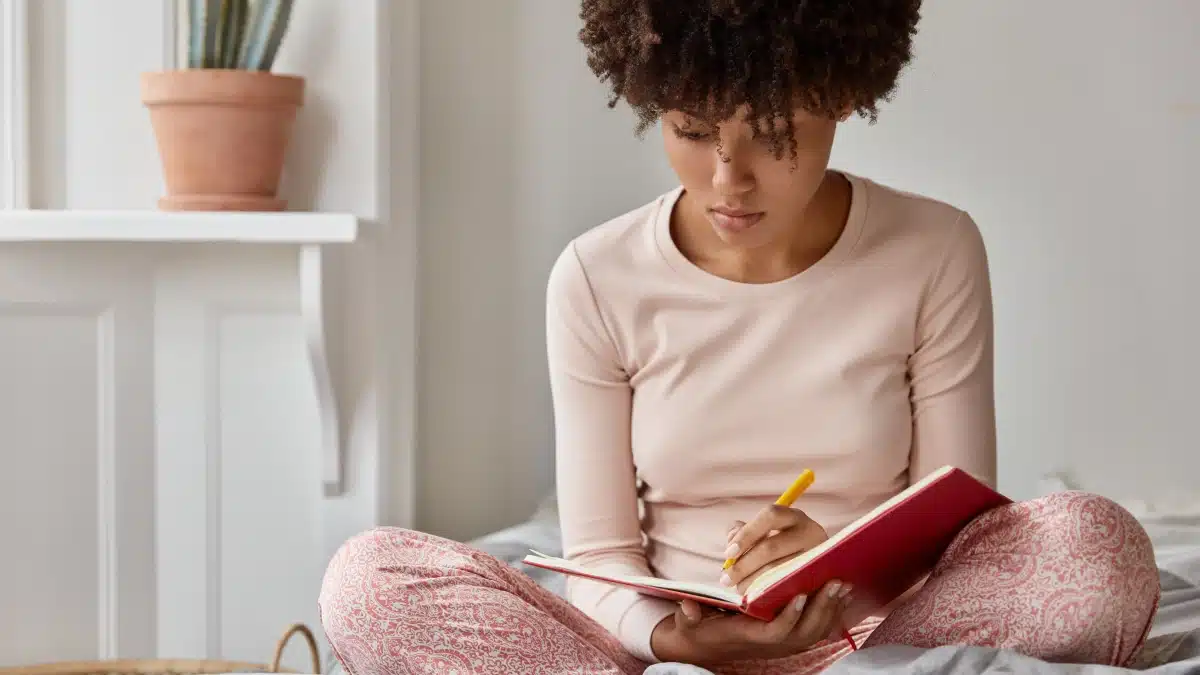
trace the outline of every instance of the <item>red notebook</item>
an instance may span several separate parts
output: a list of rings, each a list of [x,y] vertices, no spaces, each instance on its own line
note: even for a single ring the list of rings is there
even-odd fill
[[[980,514],[1012,501],[958,468],[948,466],[939,469],[849,525],[813,549],[760,575],[743,593],[714,584],[694,583],[646,577],[609,574],[584,568],[576,563],[535,552],[522,560],[526,564],[635,589],[643,594],[674,600],[689,598],[703,604],[770,621],[794,596],[812,594],[832,579],[853,585],[855,601],[845,617],[855,623],[898,598],[928,574],[959,531]]]

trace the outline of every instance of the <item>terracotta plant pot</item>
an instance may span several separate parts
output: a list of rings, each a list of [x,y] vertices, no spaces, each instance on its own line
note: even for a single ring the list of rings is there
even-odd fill
[[[304,78],[267,72],[215,69],[192,69],[142,74],[141,83],[142,101],[148,108],[163,167],[167,195],[158,201],[161,210],[219,211],[283,211],[287,203],[277,195],[284,162],[298,108],[303,104]]]

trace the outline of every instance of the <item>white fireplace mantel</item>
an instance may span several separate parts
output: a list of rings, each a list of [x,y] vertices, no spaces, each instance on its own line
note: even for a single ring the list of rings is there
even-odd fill
[[[361,259],[375,251],[374,229],[356,214],[332,212],[191,213],[148,210],[0,210],[0,425],[5,447],[16,448],[13,473],[26,478],[0,500],[5,513],[28,508],[42,494],[51,494],[57,508],[28,512],[29,524],[8,521],[9,532],[41,527],[55,542],[76,542],[69,545],[76,558],[94,559],[94,574],[79,582],[78,601],[61,609],[59,621],[87,616],[92,626],[72,633],[71,642],[16,638],[0,643],[3,658],[19,663],[50,659],[169,654],[175,657],[253,656],[257,646],[294,621],[318,625],[311,598],[336,542],[376,521],[371,488],[378,450],[362,432],[374,383],[364,379],[364,328],[349,304],[366,293],[356,284]],[[52,562],[67,554],[68,543],[8,562],[4,572],[17,575],[58,575]],[[23,585],[9,586],[16,606],[35,606]]]
[[[327,311],[338,302],[327,283],[325,246],[354,243],[359,235],[359,220],[355,215],[340,213],[166,212],[145,210],[111,211],[63,210],[0,210],[0,245],[21,244],[175,244],[184,245],[230,243],[253,245],[296,246],[299,257],[299,301],[320,415],[322,434],[322,487],[326,498],[340,495],[344,488],[344,455],[346,443],[339,390],[339,362],[329,349],[329,337],[338,330],[333,312]]]
[[[215,243],[222,242],[292,244],[311,246],[354,242],[358,234],[358,218],[352,214],[285,212],[264,213],[244,212],[166,212],[146,210],[115,211],[63,210],[0,210],[0,243],[102,242],[127,243]]]

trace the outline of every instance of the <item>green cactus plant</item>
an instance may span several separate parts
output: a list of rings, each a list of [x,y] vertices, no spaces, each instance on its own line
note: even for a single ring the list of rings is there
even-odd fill
[[[233,69],[263,71],[271,70],[288,26],[294,0],[187,0],[188,4],[188,68]]]

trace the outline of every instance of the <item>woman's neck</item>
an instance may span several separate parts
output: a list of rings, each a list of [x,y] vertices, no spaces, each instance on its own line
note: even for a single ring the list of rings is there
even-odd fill
[[[783,280],[801,273],[816,263],[830,251],[842,233],[848,218],[851,201],[851,187],[847,179],[838,172],[829,171],[825,175],[802,219],[789,229],[787,236],[752,249],[729,246],[717,236],[699,207],[682,209],[675,234],[678,248],[692,262],[711,274],[741,283],[770,283]]]

